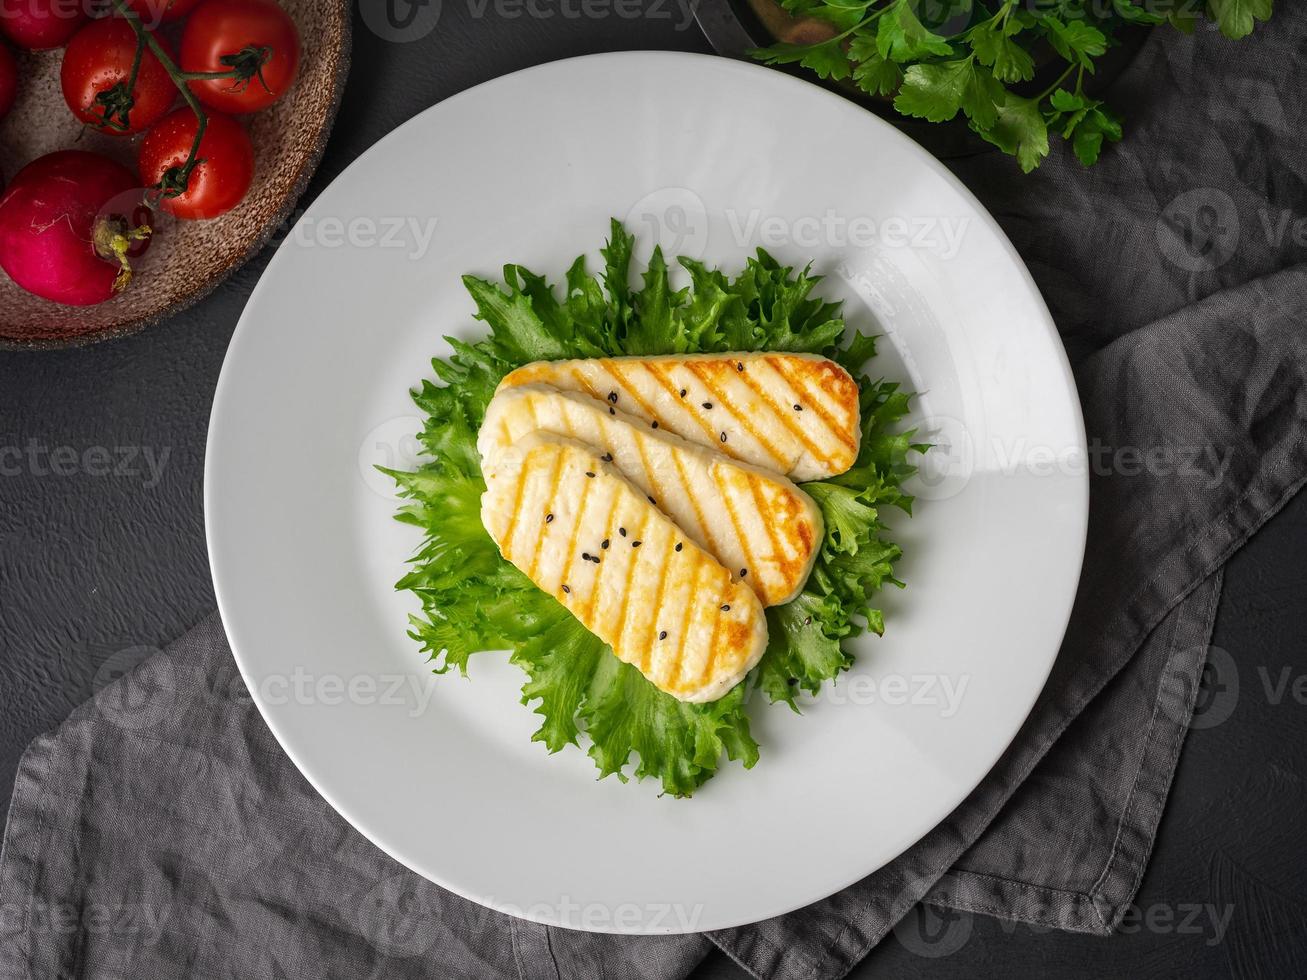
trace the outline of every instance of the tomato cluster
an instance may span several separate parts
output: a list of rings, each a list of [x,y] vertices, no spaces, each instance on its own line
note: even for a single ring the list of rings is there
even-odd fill
[[[228,212],[244,199],[253,181],[255,165],[253,145],[239,117],[266,108],[284,95],[295,79],[300,53],[300,36],[293,20],[275,0],[109,0],[104,16],[89,15],[90,0],[5,0],[0,5],[0,30],[13,44],[33,50],[64,46],[60,76],[63,96],[73,114],[87,126],[124,138],[137,137],[138,186],[145,187],[144,203],[185,219],[208,219]],[[115,273],[112,290],[96,299],[68,300],[69,291],[15,273],[31,264],[6,258],[11,251],[21,251],[31,223],[10,235],[5,209],[31,217],[35,190],[56,171],[107,172],[108,160],[92,153],[61,157],[53,168],[38,159],[18,174],[0,202],[0,265],[25,289],[61,302],[94,302],[109,298],[126,284],[120,273]],[[113,235],[136,227],[119,219],[109,231],[94,223],[104,217],[92,214],[82,236],[105,265],[126,267],[126,257],[143,247],[133,238],[129,247]],[[10,50],[0,43],[0,118],[12,108],[19,88],[19,68]],[[51,215],[69,228],[78,223],[70,214]],[[17,203],[19,183],[27,186],[25,203]],[[99,181],[101,187],[118,186],[119,178]],[[42,243],[26,242],[30,251],[39,251]],[[75,206],[83,210],[90,205],[80,198]]]

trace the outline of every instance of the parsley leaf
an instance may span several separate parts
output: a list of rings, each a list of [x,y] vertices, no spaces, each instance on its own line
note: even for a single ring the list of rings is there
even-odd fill
[[[1023,30],[1023,25],[1015,17],[1001,23],[992,21],[983,22],[968,32],[968,38],[978,60],[983,65],[991,67],[996,78],[1004,82],[1024,81],[1033,78],[1035,72],[1033,56],[1013,39]]]
[[[809,45],[801,44],[779,43],[757,51],[756,55],[765,63],[774,65],[787,64],[798,64],[813,71],[819,78],[837,80],[849,77],[851,70],[849,59],[841,46],[839,37],[824,42]]]
[[[882,58],[899,63],[912,62],[932,55],[949,57],[954,51],[947,40],[931,32],[919,19],[914,8],[915,0],[893,0],[892,5],[881,14],[876,39],[877,49]]]
[[[1253,33],[1256,21],[1266,21],[1272,16],[1273,0],[1208,0],[1207,5],[1208,14],[1215,19],[1224,36],[1236,41]]]
[[[772,64],[799,64],[828,79],[874,96],[894,96],[895,110],[907,116],[945,124],[963,112],[972,127],[991,143],[1016,158],[1025,172],[1036,168],[1048,154],[1049,131],[1062,135],[1085,166],[1097,161],[1105,143],[1120,140],[1121,119],[1101,103],[1087,110],[1069,128],[1051,98],[1073,72],[1075,96],[1082,96],[1084,76],[1092,73],[1117,29],[1125,25],[1149,27],[1167,22],[1189,34],[1204,14],[1230,39],[1244,38],[1273,14],[1273,0],[1209,0],[1159,5],[1142,0],[1112,0],[1093,6],[1078,0],[993,0],[984,4],[964,0],[806,0],[781,0],[782,6],[796,18],[827,21],[838,33],[813,45],[779,44],[752,54]],[[1047,89],[1033,98],[1008,98],[1005,86],[1031,82],[1036,78],[1036,53],[1048,47],[1067,64],[1065,72]]]
[[[853,79],[863,91],[873,95],[892,95],[903,80],[903,71],[899,64],[884,58],[879,52],[875,39],[869,36],[858,36],[852,39],[849,49],[849,56],[855,63],[852,74]]]
[[[1065,23],[1055,16],[1044,16],[1041,21],[1049,30],[1047,37],[1057,53],[1067,61],[1088,71],[1093,71],[1094,59],[1105,53],[1107,44],[1106,38],[1102,31],[1081,20],[1073,20]]]
[[[1050,151],[1048,131],[1038,100],[1022,98],[1009,95],[1003,106],[999,107],[996,124],[980,133],[984,138],[1004,151],[1017,157],[1023,172],[1029,173],[1038,166]]]
[[[997,121],[999,105],[1006,99],[1006,91],[989,70],[977,65],[974,56],[958,60],[934,64],[915,64],[906,70],[903,85],[894,103],[896,109],[902,114],[939,122],[951,119],[961,110],[980,128],[987,129]]]

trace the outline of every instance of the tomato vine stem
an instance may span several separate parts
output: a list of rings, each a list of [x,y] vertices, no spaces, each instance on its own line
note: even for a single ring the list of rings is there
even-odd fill
[[[187,158],[181,166],[170,168],[146,196],[146,203],[152,206],[163,197],[178,197],[187,190],[191,174],[201,161],[199,150],[208,125],[208,115],[186,82],[230,78],[247,85],[255,76],[267,88],[262,72],[263,67],[272,56],[272,48],[265,46],[249,46],[234,54],[223,57],[222,63],[232,66],[228,70],[213,72],[183,72],[150,31],[145,28],[139,16],[125,0],[111,0],[112,5],[131,27],[137,37],[137,48],[130,77],[124,94],[127,104],[121,115],[122,125],[115,125],[111,120],[113,110],[106,111],[104,124],[127,129],[127,115],[133,103],[132,97],[144,52],[147,47],[168,74],[197,119],[197,129]]]

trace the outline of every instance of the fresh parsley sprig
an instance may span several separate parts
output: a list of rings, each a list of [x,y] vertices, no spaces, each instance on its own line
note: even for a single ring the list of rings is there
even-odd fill
[[[1104,144],[1122,139],[1122,119],[1102,101],[1085,94],[1085,80],[1126,25],[1153,26],[1166,23],[1190,33],[1205,15],[1230,39],[1241,39],[1272,15],[1272,0],[1030,0],[780,0],[790,14],[829,22],[833,36],[814,44],[778,43],[752,53],[767,64],[795,64],[812,71],[821,79],[851,83],[870,95],[893,97],[893,105],[901,115],[942,123],[963,114],[972,130],[1017,160],[1025,173],[1037,168],[1050,151],[1050,136],[1061,135],[1086,167],[1098,161]],[[1035,52],[1046,45],[1066,66],[1057,79],[1041,92],[1024,91],[1037,73]]]

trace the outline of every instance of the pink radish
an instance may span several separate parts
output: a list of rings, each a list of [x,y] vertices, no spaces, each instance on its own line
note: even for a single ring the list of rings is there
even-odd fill
[[[125,289],[132,277],[131,260],[142,254],[149,245],[151,212],[143,204],[144,192],[131,172],[106,157],[89,152],[69,150],[47,154],[19,171],[0,200],[0,265],[19,286],[43,298],[70,305],[92,305],[109,299]]]

